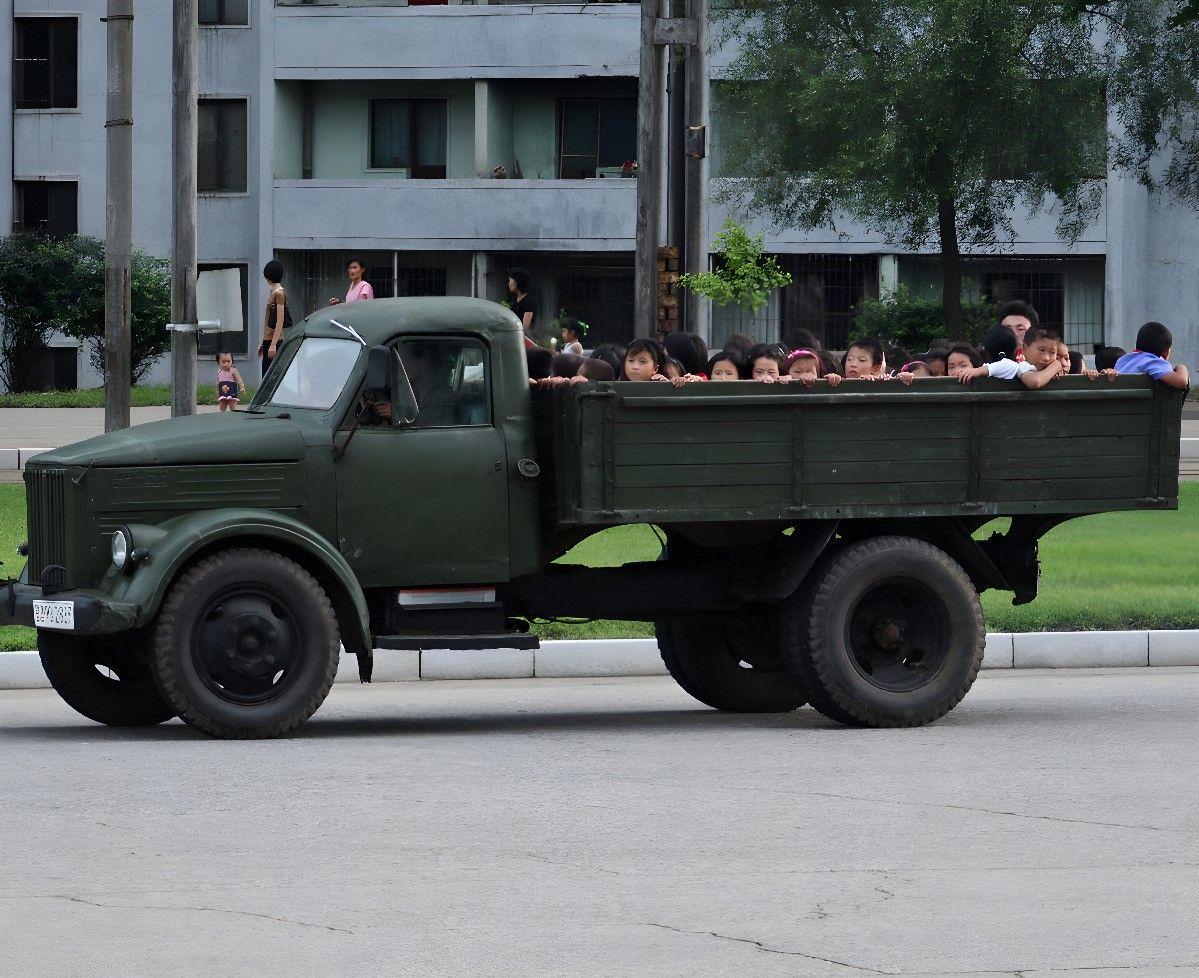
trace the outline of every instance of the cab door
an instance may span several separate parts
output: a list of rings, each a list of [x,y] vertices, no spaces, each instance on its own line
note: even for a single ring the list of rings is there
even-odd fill
[[[476,338],[434,337],[405,340],[398,346],[410,376],[419,407],[415,422],[407,425],[381,424],[360,427],[344,455],[337,462],[337,519],[340,550],[365,587],[431,586],[500,583],[509,578],[508,465],[503,434],[494,422],[491,366],[487,348]]]

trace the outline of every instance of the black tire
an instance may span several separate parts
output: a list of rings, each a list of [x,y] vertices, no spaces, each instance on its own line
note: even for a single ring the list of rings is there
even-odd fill
[[[954,708],[970,689],[981,666],[986,630],[978,594],[967,574],[947,553],[923,541],[903,536],[882,536],[852,544],[828,556],[815,571],[803,593],[785,608],[782,620],[784,664],[808,692],[811,705],[826,717],[850,726],[903,727],[930,724]]]
[[[98,723],[119,727],[153,726],[173,718],[176,714],[159,693],[147,664],[149,635],[141,630],[101,636],[80,636],[38,630],[38,649],[43,668],[53,688],[68,705],[84,716]]]
[[[777,628],[772,625],[753,632],[714,622],[684,621],[655,622],[655,631],[661,656],[668,671],[682,689],[700,702],[721,711],[744,713],[783,713],[793,711],[804,704],[806,697],[794,680],[785,672],[777,651]]]
[[[340,649],[338,624],[329,598],[313,576],[290,559],[266,550],[240,549],[215,554],[191,566],[172,586],[159,614],[151,664],[160,693],[185,722],[216,738],[241,739],[279,737],[297,728],[317,710],[328,694],[336,674]]]

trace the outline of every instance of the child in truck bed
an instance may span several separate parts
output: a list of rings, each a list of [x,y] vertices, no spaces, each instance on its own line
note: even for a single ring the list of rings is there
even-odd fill
[[[806,348],[793,350],[787,357],[787,372],[780,380],[786,382],[798,382],[810,387],[819,379],[826,379],[831,387],[835,387],[842,381],[840,375],[825,370],[823,361],[818,351]]]
[[[877,380],[885,377],[886,367],[884,348],[879,340],[870,337],[853,341],[843,357],[841,375],[847,380]]]
[[[1145,374],[1174,388],[1183,389],[1189,387],[1189,373],[1185,364],[1172,365],[1169,361],[1172,351],[1172,333],[1166,326],[1157,322],[1147,322],[1138,331],[1135,350],[1119,358],[1115,368],[1118,374]]]

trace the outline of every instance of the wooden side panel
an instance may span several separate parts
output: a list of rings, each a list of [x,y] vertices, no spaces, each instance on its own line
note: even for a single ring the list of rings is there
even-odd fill
[[[565,394],[578,423],[560,428],[575,471],[559,475],[571,501],[560,509],[560,522],[598,525],[639,521],[768,520],[786,522],[804,518],[1067,513],[1176,506],[1180,400],[1154,388],[1147,378],[1122,378],[1113,385],[1066,377],[1044,391],[1027,391],[1015,384],[986,380],[966,389],[951,381],[918,382],[908,389],[892,382],[808,391],[747,384],[688,385],[680,390],[660,385],[606,385]]]

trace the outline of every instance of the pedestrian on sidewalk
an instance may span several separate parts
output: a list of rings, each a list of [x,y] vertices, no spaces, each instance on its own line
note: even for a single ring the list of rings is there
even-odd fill
[[[361,260],[354,258],[347,263],[346,268],[350,284],[344,300],[334,297],[329,300],[329,305],[334,305],[344,302],[349,303],[374,299],[375,295],[372,286],[364,280],[365,266]]]
[[[261,359],[261,375],[265,378],[286,330],[293,326],[293,320],[287,302],[286,292],[282,283],[284,268],[280,261],[273,259],[265,265],[263,275],[270,288],[263,324],[263,339],[258,351]]]
[[[216,382],[219,410],[223,412],[236,410],[241,395],[246,391],[246,386],[238,370],[234,367],[232,354],[228,352],[218,353],[218,368]]]

